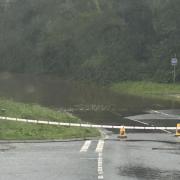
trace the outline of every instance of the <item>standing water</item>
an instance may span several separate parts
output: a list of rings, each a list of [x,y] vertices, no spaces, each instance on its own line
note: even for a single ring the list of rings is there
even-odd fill
[[[124,118],[123,117],[136,114],[143,113],[148,110],[155,109],[179,108],[180,104],[175,102],[169,101],[157,100],[148,98],[144,98],[130,95],[126,94],[118,94],[111,91],[107,88],[97,86],[93,84],[76,82],[73,81],[63,80],[57,77],[37,75],[18,74],[2,73],[0,76],[0,96],[9,98],[13,99],[17,101],[28,103],[37,103],[49,107],[70,112],[80,117],[83,121],[87,121],[93,123],[102,124],[114,124],[121,125]],[[132,123],[126,120],[126,124]]]

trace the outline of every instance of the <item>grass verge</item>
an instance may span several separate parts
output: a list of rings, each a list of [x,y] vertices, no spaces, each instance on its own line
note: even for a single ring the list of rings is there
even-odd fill
[[[63,127],[50,125],[32,124],[19,122],[15,122],[0,120],[0,139],[3,140],[11,140],[9,139],[18,140],[25,140],[42,139],[57,139],[78,138],[93,137],[100,136],[100,132],[96,129],[73,127]],[[38,105],[19,103],[4,99],[0,99],[0,114],[1,116],[5,116],[23,118],[34,119],[45,120],[65,122],[72,122],[77,123],[81,122],[78,118],[70,114],[62,112],[58,112],[48,108]]]
[[[180,84],[166,84],[162,83],[144,82],[132,82],[128,81],[130,82],[123,82],[114,84],[109,88],[115,92],[120,93],[122,93],[134,95],[146,97],[150,97],[163,99],[180,101]]]

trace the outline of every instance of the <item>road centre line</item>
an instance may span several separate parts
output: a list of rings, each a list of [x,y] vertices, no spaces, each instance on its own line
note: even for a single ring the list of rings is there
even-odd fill
[[[103,155],[102,151],[103,153],[104,144],[104,140],[99,140],[95,151],[98,152],[98,164],[97,169],[98,175],[98,179],[104,179],[103,174]]]
[[[98,154],[98,164],[97,169],[98,175],[98,179],[104,179],[103,172],[103,154],[104,153],[100,152]]]
[[[87,140],[87,142],[86,140],[80,151],[81,152],[87,152],[87,151],[91,144],[91,140]]]

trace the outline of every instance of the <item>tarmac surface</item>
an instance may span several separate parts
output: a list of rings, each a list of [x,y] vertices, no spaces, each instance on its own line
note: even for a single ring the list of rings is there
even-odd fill
[[[108,139],[102,140],[93,140],[70,142],[35,143],[13,143],[5,144],[7,143],[0,144],[0,162],[1,166],[0,171],[0,180],[50,180],[48,179],[55,180],[93,180],[97,179],[116,180],[134,180],[138,179],[149,180],[157,179],[168,180],[180,180],[180,172],[179,168],[180,164],[180,138],[175,137],[171,134],[159,133],[158,134],[152,133],[135,133],[133,134],[128,134],[128,138],[124,140],[120,140],[113,134],[108,137]]]
[[[127,139],[118,139],[116,134],[109,131],[105,131],[106,135],[103,139],[78,141],[56,142],[48,142],[40,143],[36,142],[22,143],[12,143],[0,142],[0,162],[1,166],[0,171],[0,180],[78,180],[94,180],[98,179],[113,180],[180,180],[180,138],[174,136],[175,132],[148,132],[150,133],[140,132],[133,133],[131,132],[127,132]],[[159,120],[158,118],[152,122],[156,125],[159,121],[165,126],[167,119]],[[153,113],[161,116],[164,113],[169,114],[163,116],[169,116],[170,112],[154,112]],[[179,116],[177,110],[175,115]],[[132,121],[137,120],[135,117]],[[147,122],[148,118],[144,121]]]

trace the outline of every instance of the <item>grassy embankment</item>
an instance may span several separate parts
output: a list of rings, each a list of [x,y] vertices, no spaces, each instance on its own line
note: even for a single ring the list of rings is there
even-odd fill
[[[121,82],[123,83],[118,83],[114,84],[111,86],[111,90],[118,93],[123,93],[140,96],[147,97],[157,98],[162,99],[172,100],[180,101],[180,84],[166,84],[162,83],[144,82]]]
[[[33,124],[20,122],[16,122],[0,120],[0,138],[1,140],[10,139],[16,139],[21,140],[28,139],[32,140],[33,139],[56,139],[79,138],[99,136],[100,135],[98,130],[97,129],[93,129],[73,127],[62,127],[50,125]],[[45,120],[65,122],[80,122],[80,120],[76,117],[72,116],[71,114],[60,112],[55,111],[48,108],[42,107],[38,105],[18,103],[10,100],[0,99],[0,108],[1,112],[0,114],[1,116],[5,116],[23,118],[34,119]],[[5,111],[2,110],[5,109]]]

